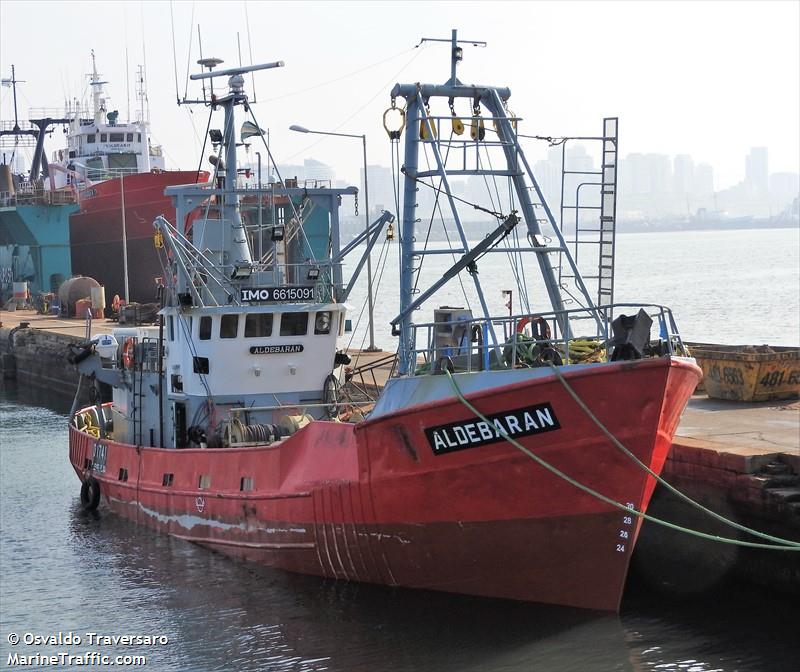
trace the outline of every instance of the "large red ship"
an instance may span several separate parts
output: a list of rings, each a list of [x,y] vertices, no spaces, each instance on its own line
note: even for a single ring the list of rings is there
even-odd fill
[[[207,180],[209,173],[193,171],[171,171],[155,170],[105,180],[83,190],[79,194],[80,210],[70,216],[70,248],[73,274],[93,277],[105,288],[108,300],[116,294],[125,299],[126,293],[125,270],[127,264],[128,274],[128,296],[131,301],[152,302],[157,300],[157,284],[161,283],[162,269],[154,242],[153,220],[161,214],[174,222],[175,210],[170,199],[164,195],[165,187]]]
[[[161,278],[161,268],[153,241],[153,221],[159,214],[174,220],[174,207],[163,191],[169,186],[207,180],[209,173],[202,171],[166,171],[162,147],[151,142],[143,70],[140,66],[137,78],[137,97],[141,103],[136,120],[120,121],[118,111],[109,109],[109,102],[92,51],[92,73],[89,80],[92,96],[92,110],[74,102],[65,109],[62,121],[67,122],[67,147],[53,154],[45,184],[51,191],[72,191],[80,209],[69,217],[69,242],[72,274],[94,277],[104,287],[109,301],[115,294],[130,301],[151,302],[156,300],[156,278]]]
[[[292,211],[270,223],[258,255],[253,255],[236,190],[236,107],[253,114],[243,89],[245,73],[283,63],[202,72],[192,78],[227,78],[229,91],[207,102],[225,111],[225,176],[208,184],[167,188],[177,212],[173,223],[160,216],[154,223],[164,243],[164,305],[159,326],[123,328],[73,348],[72,359],[84,379],[113,386],[113,402],[72,410],[69,459],[82,483],[80,496],[86,509],[104,508],[170,534],[238,558],[319,576],[617,611],[633,546],[683,409],[702,373],[684,348],[669,309],[654,305],[595,305],[560,229],[543,200],[535,205],[530,194],[541,194],[515,133],[518,120],[507,109],[509,89],[461,84],[454,74],[461,50],[453,32],[451,78],[444,85],[396,85],[389,110],[401,117],[399,126],[386,128],[393,142],[405,135],[403,207],[400,235],[400,308],[392,325],[398,344],[396,366],[376,402],[342,397],[349,375],[342,340],[352,281],[344,283],[342,259],[364,241],[368,248],[354,269],[356,275],[392,215],[384,211],[352,244],[339,248],[338,201],[353,190],[279,186],[249,194],[269,204],[277,197]],[[499,317],[478,281],[478,262],[491,253],[535,260],[551,305]],[[443,254],[440,243],[426,249],[415,230],[419,189],[434,184],[454,214],[453,265],[428,288],[419,287],[417,272],[425,254]],[[498,189],[482,209],[490,223],[479,244],[468,243],[447,176],[467,173],[509,183],[509,204],[501,204]],[[473,281],[481,309],[436,307],[432,322],[419,324],[412,317],[450,280]],[[601,230],[613,236],[616,184],[616,122],[604,128]],[[585,305],[566,310],[550,254],[562,257]],[[471,105],[470,138],[458,138],[465,130],[453,106],[466,100]],[[419,169],[420,150],[434,154],[436,168]],[[525,275],[518,273],[518,301],[527,302]],[[194,214],[192,241],[184,238],[182,222]],[[454,166],[448,165],[444,145],[456,146]],[[595,246],[603,269],[607,245]],[[483,151],[494,153],[491,160],[468,159]],[[602,298],[608,277],[600,273],[598,293]],[[445,100],[451,113],[430,112]],[[484,121],[495,122],[493,140]]]

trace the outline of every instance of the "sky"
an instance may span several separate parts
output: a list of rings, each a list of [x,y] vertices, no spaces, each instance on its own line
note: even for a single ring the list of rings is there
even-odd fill
[[[604,115],[620,117],[620,153],[689,154],[714,166],[717,190],[744,179],[744,158],[752,145],[769,148],[770,172],[800,172],[800,1],[724,2],[303,2],[209,1],[39,2],[4,0],[0,3],[0,75],[9,78],[12,64],[16,65],[20,111],[24,117],[29,107],[62,107],[66,98],[86,96],[93,48],[112,104],[127,118],[129,82],[131,114],[137,105],[133,90],[136,65],[145,64],[153,138],[164,146],[168,167],[196,167],[208,112],[201,107],[176,106],[176,94],[198,96],[200,87],[186,81],[187,70],[198,73],[198,25],[204,55],[223,58],[227,67],[238,65],[237,32],[244,64],[285,60],[286,67],[255,73],[255,114],[261,126],[270,130],[271,148],[279,163],[298,163],[311,156],[334,167],[337,177],[357,184],[362,158],[359,140],[305,135],[287,130],[294,123],[316,130],[366,134],[369,164],[390,165],[390,145],[381,123],[394,82],[444,82],[450,74],[448,45],[436,44],[415,48],[422,37],[448,38],[455,27],[462,39],[487,41],[487,48],[465,46],[459,75],[463,82],[510,86],[510,108],[525,121],[519,132],[541,135],[600,135]],[[10,89],[3,87],[0,104],[4,121],[12,111]],[[534,141],[525,149],[534,159],[544,155],[547,145]],[[220,114],[211,127],[222,127]],[[59,148],[51,140],[48,151]]]

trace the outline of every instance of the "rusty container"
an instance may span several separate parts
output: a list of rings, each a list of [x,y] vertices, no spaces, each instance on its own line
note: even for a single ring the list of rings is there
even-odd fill
[[[796,398],[800,396],[800,348],[776,346],[754,346],[720,345],[696,343],[689,345],[690,352],[702,369],[704,377],[702,382],[708,397],[749,402]]]

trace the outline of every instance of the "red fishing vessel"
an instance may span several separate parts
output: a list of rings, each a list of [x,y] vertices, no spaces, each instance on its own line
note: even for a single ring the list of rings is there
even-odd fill
[[[245,73],[283,63],[204,72],[192,78],[228,77],[229,92],[208,102],[225,110],[225,185],[171,187],[178,225],[159,217],[155,224],[164,241],[165,302],[159,327],[123,328],[74,348],[71,357],[84,379],[113,386],[113,401],[71,412],[70,460],[82,483],[81,497],[86,509],[106,508],[135,521],[241,559],[319,576],[617,611],[637,533],[683,409],[701,374],[684,350],[669,309],[653,305],[595,305],[561,229],[542,200],[515,133],[518,120],[507,109],[508,89],[462,85],[454,73],[462,50],[453,31],[451,78],[444,85],[396,85],[387,117],[400,116],[397,126],[387,125],[391,141],[405,140],[399,312],[391,325],[399,341],[396,367],[376,402],[361,406],[343,398],[339,380],[348,381],[341,341],[352,281],[344,283],[341,259],[366,240],[367,255],[393,216],[385,212],[352,243],[340,249],[337,212],[340,197],[354,190],[283,187],[254,192],[258,200],[281,197],[291,211],[270,224],[265,247],[255,256],[242,220],[236,183],[235,108],[252,112],[243,89]],[[478,281],[477,262],[499,252],[516,264],[523,254],[538,264],[551,305],[539,311],[526,304],[523,275],[518,295],[523,311],[504,317],[494,316]],[[415,287],[420,258],[443,250],[423,248],[416,234],[418,189],[435,183],[453,212],[455,264],[427,289]],[[511,183],[511,206],[482,207],[492,225],[477,246],[468,244],[447,176],[466,172]],[[449,281],[461,276],[474,283],[481,309],[439,307],[428,324],[415,323],[411,317]],[[616,184],[616,122],[604,128],[601,230],[612,238]],[[566,310],[559,291],[567,286],[551,255],[563,262],[584,305]],[[469,140],[453,105],[465,99],[471,104]],[[447,143],[465,148],[452,168],[439,150]],[[436,169],[418,169],[420,149],[434,156]],[[506,160],[468,162],[465,157],[485,151]],[[191,243],[179,224],[195,212]],[[431,105],[446,99],[451,113],[436,117]],[[607,275],[599,273],[597,295],[608,293]],[[602,266],[606,245],[596,245]],[[445,124],[454,131],[445,142]]]

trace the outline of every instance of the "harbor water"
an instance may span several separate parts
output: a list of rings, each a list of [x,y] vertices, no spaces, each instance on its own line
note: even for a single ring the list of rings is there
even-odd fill
[[[102,652],[109,655],[138,655],[147,657],[146,669],[202,672],[215,670],[383,672],[428,670],[437,672],[550,671],[602,672],[615,670],[789,672],[798,669],[800,605],[776,595],[736,586],[720,586],[714,594],[664,595],[632,575],[619,616],[556,607],[336,582],[247,565],[102,512],[90,515],[80,510],[78,481],[67,460],[66,409],[41,406],[42,398],[7,389],[0,393],[0,528],[0,659],[7,670],[10,655]],[[81,645],[9,645],[10,634],[47,636],[72,633],[82,637]],[[167,644],[97,646],[86,634],[166,637]],[[33,665],[31,669],[73,669]]]
[[[779,229],[619,233],[616,242],[615,302],[650,302],[671,308],[682,336],[686,341],[733,344],[800,346],[800,229]],[[377,252],[373,253],[376,283],[375,318],[375,338],[377,346],[389,350],[396,348],[397,339],[389,335],[388,323],[398,314],[397,241],[388,244],[386,269],[381,278]],[[501,291],[516,286],[507,254],[491,254],[478,261],[478,272],[492,314],[505,314]],[[442,304],[471,307],[475,316],[481,312],[467,273],[462,273],[463,286],[454,279],[437,294]],[[425,257],[419,287],[426,287],[441,276],[454,261],[448,254]],[[362,276],[349,301],[356,307],[353,322],[355,326],[366,296],[366,284]],[[538,283],[530,294],[530,305],[539,310],[549,310],[544,286]],[[353,334],[352,347],[359,348],[367,342],[365,313]],[[431,308],[415,312],[414,321],[420,323],[432,321]],[[597,268],[581,262],[581,272],[587,275]],[[524,312],[515,294],[513,310],[516,315]],[[526,279],[531,280],[539,272],[530,268]],[[576,303],[564,306],[575,309]],[[425,232],[417,236],[421,242]],[[528,254],[528,264],[534,263]]]
[[[203,672],[212,670],[385,672],[404,671],[617,671],[752,672],[797,670],[800,606],[795,599],[741,585],[720,584],[710,593],[663,593],[635,573],[631,575],[619,616],[556,607],[336,582],[247,565],[185,542],[137,526],[103,510],[91,515],[80,510],[78,480],[69,464],[65,406],[37,392],[9,386],[0,389],[0,665],[11,670],[14,656],[102,653],[111,656],[145,656],[147,669]],[[797,345],[800,340],[798,230],[622,234],[618,238],[617,300],[652,300],[672,307],[686,340]],[[388,349],[393,342],[384,325],[396,314],[396,249],[391,249],[376,305],[376,343]],[[504,256],[478,263],[493,305],[499,307],[509,272]],[[156,639],[155,643],[99,643],[89,632],[105,638],[122,635]],[[62,643],[26,644],[26,637],[59,637]],[[435,257],[426,270],[440,276],[447,262]],[[67,665],[19,665],[28,669],[73,669]],[[462,305],[464,299],[456,282],[451,305]],[[81,644],[63,643],[71,632],[81,638]],[[358,346],[364,337],[363,322],[352,345]],[[351,299],[358,315],[360,296]]]

